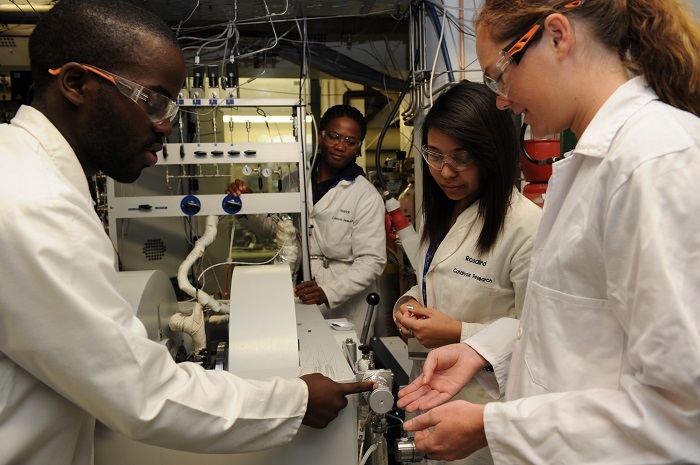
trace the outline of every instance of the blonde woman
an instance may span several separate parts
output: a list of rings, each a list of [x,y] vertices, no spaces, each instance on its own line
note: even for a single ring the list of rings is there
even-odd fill
[[[700,192],[697,187],[700,171],[700,25],[677,0],[486,0],[477,18],[477,53],[487,84],[498,96],[498,106],[522,115],[537,137],[571,128],[579,140],[571,155],[553,165],[546,207],[534,247],[527,292],[521,320],[500,320],[465,341],[432,351],[420,379],[401,392],[399,404],[409,410],[435,408],[405,424],[407,429],[416,431],[416,447],[435,459],[464,457],[488,444],[495,463],[594,464],[609,463],[698,463],[700,455],[700,285],[700,268],[696,262],[700,247]],[[505,392],[506,402],[478,405],[460,401],[435,407],[458,391],[473,375],[495,392]],[[510,330],[510,339],[489,337],[496,328],[501,336]],[[493,375],[480,370],[490,362]]]

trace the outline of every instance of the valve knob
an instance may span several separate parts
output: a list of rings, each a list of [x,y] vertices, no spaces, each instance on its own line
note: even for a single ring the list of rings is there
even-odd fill
[[[370,305],[376,305],[379,303],[380,299],[379,295],[377,293],[371,292],[366,298],[366,302]]]

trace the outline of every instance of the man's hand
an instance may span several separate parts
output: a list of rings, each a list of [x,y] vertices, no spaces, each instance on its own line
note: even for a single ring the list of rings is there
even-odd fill
[[[300,300],[304,304],[310,305],[314,304],[318,305],[327,304],[328,300],[322,288],[317,283],[315,280],[301,282],[294,289],[294,293]]]
[[[485,434],[483,417],[485,406],[464,401],[455,401],[435,408],[404,423],[404,428],[408,431],[416,431],[414,439],[417,450],[432,459],[451,461],[464,458],[482,448],[488,445]],[[427,428],[433,428],[432,432]]]
[[[242,193],[251,193],[253,192],[242,179],[235,179],[225,191],[227,194],[231,194],[235,197],[239,197]]]
[[[309,393],[307,409],[302,424],[315,428],[325,428],[331,421],[337,417],[339,411],[343,409],[348,403],[346,396],[350,394],[358,393],[373,390],[375,382],[367,382],[338,383],[318,373],[313,373],[299,377],[307,384]]]
[[[459,392],[467,383],[477,371],[487,365],[486,360],[477,353],[473,348],[463,343],[444,346],[433,350],[429,353],[423,368],[423,374],[398,392],[399,399],[397,405],[400,409],[405,407],[408,412],[418,410],[427,410],[446,402]]]

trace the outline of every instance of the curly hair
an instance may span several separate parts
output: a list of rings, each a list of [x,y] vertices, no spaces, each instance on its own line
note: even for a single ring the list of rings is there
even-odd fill
[[[365,138],[367,130],[366,120],[363,114],[355,107],[341,104],[329,108],[323,115],[319,124],[319,131],[324,130],[331,121],[337,118],[346,117],[356,121],[360,128],[361,132],[362,140]]]

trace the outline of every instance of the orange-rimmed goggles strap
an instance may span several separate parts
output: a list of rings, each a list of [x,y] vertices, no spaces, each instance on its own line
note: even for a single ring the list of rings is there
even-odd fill
[[[544,25],[544,19],[536,24],[525,34],[519,39],[510,45],[507,49],[506,53],[514,59],[517,63],[519,60],[517,55],[522,52],[525,48],[541,31]],[[578,7],[584,4],[586,0],[574,0],[567,3],[562,7],[555,9],[555,11],[559,11]]]
[[[98,75],[108,80],[117,86],[116,80],[112,76],[108,75],[101,71],[95,68],[88,65],[81,64],[85,69]],[[51,75],[58,76],[62,68],[61,66],[60,68],[50,69],[48,71]]]
[[[534,26],[514,44],[510,48],[507,52],[508,55],[513,56],[524,49],[524,48],[532,39],[542,27],[541,23],[539,23]]]

